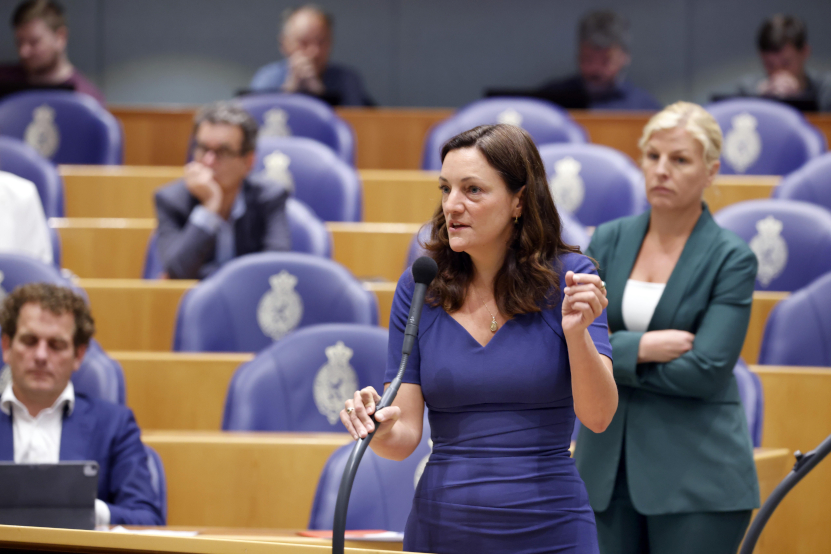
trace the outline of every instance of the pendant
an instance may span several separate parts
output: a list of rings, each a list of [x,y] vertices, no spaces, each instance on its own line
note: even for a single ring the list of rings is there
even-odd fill
[[[495,317],[493,317],[492,320],[490,327],[491,332],[495,334],[498,329],[498,325],[495,319]]]

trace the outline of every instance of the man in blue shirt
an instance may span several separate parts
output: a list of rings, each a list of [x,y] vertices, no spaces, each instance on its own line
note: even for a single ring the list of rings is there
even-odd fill
[[[259,68],[248,88],[257,92],[278,91],[293,93],[303,93],[318,97],[332,105],[351,106],[365,106],[375,104],[364,89],[361,77],[353,70],[347,67],[329,63],[332,41],[332,17],[313,5],[305,5],[285,11],[280,37],[280,47],[285,59]]]
[[[630,37],[628,21],[612,11],[593,11],[584,16],[579,25],[579,50],[578,57],[579,73],[571,77],[553,80],[543,85],[536,94],[568,108],[616,110],[658,110],[662,107],[650,93],[633,85],[626,79],[625,72],[631,61],[629,50]]]

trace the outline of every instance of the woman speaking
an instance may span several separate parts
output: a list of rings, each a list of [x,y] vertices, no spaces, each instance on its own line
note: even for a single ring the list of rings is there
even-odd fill
[[[592,430],[602,432],[613,418],[617,401],[605,315],[605,289],[591,261],[561,240],[561,224],[546,182],[544,167],[529,135],[516,126],[495,125],[478,127],[452,138],[443,148],[439,186],[443,197],[432,221],[432,236],[426,248],[438,265],[438,275],[429,287],[415,346],[394,405],[376,413],[379,424],[371,446],[382,457],[401,460],[413,452],[421,438],[424,405],[428,406],[433,450],[416,490],[405,532],[404,550],[452,553],[513,552],[593,553],[598,551],[595,523],[584,486],[567,451],[575,415]],[[396,375],[414,282],[408,269],[398,282],[391,314],[387,382]],[[373,388],[357,391],[340,415],[352,437],[364,436],[375,428],[369,416],[380,398]]]
[[[597,261],[608,290],[608,317],[620,405],[609,428],[598,435],[597,429],[580,429],[575,454],[578,469],[586,484],[597,521],[600,549],[604,553],[735,554],[755,507],[759,507],[759,493],[750,437],[733,372],[748,326],[757,265],[755,255],[738,236],[717,226],[701,197],[718,172],[722,135],[716,120],[700,106],[679,101],[652,117],[645,127],[640,143],[649,211],[639,216],[616,220],[597,227],[587,253]]]

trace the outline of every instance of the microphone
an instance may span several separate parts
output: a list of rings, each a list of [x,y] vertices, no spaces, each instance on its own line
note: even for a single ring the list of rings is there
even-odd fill
[[[438,272],[437,263],[430,257],[422,256],[415,261],[412,267],[415,287],[405,329],[401,360],[397,374],[384,393],[371,418],[376,423],[374,414],[380,410],[391,405],[400,387],[411,351],[417,337],[419,324],[427,288]],[[346,518],[349,498],[359,463],[374,434],[374,431],[356,442],[345,467],[336,502],[333,525],[332,554],[344,554]]]

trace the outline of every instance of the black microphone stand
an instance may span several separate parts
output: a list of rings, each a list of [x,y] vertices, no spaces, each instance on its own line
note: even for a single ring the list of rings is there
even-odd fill
[[[798,450],[795,454],[797,460],[793,469],[780,484],[776,487],[757,514],[745,537],[740,554],[752,554],[761,533],[768,520],[783,499],[798,483],[804,477],[831,452],[831,435],[829,435],[818,447],[804,455]]]

